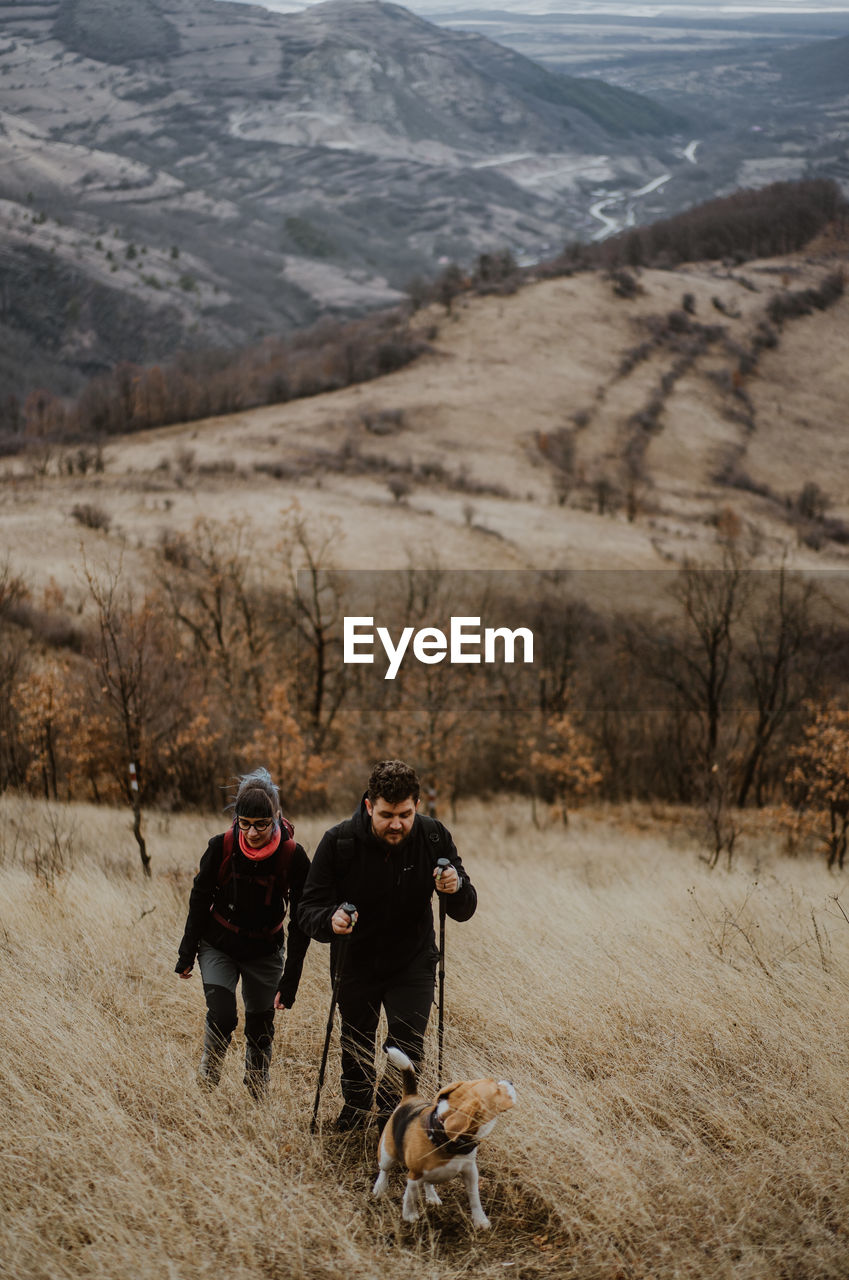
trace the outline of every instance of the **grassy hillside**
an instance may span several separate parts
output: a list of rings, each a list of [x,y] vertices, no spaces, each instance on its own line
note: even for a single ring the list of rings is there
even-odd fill
[[[327,950],[313,945],[296,1005],[278,1024],[271,1100],[259,1109],[242,1089],[239,1048],[231,1049],[221,1089],[208,1097],[193,1082],[204,1006],[198,980],[180,982],[172,971],[193,869],[217,818],[150,818],[155,876],[143,885],[134,860],[126,813],[43,806],[6,797],[2,800],[2,998],[5,1155],[0,1180],[2,1271],[18,1280],[232,1276],[236,1280],[290,1277],[503,1277],[693,1278],[842,1277],[849,1267],[843,1111],[849,927],[823,867],[782,858],[770,828],[750,832],[733,874],[708,873],[686,826],[649,811],[587,813],[564,828],[530,832],[525,806],[463,809],[451,827],[480,893],[479,914],[465,926],[449,926],[446,1059],[448,1078],[508,1075],[519,1099],[481,1149],[482,1197],[494,1229],[474,1236],[459,1183],[446,1187],[442,1204],[414,1229],[400,1223],[401,1178],[379,1207],[370,1201],[376,1134],[349,1140],[307,1131],[328,1003]],[[329,1120],[339,1105],[335,1043],[321,1114]],[[309,820],[297,832],[313,848],[326,822]],[[433,1043],[424,1085],[433,1088]],[[493,847],[494,822],[508,839]]]
[[[53,579],[76,600],[81,545],[98,560],[124,554],[126,567],[143,577],[151,572],[160,542],[208,514],[265,530],[295,501],[306,520],[331,538],[333,562],[345,568],[439,564],[448,567],[662,568],[715,556],[717,522],[730,516],[750,536],[760,564],[776,564],[785,553],[799,567],[844,567],[844,548],[822,523],[813,528],[799,519],[798,497],[807,483],[819,487],[829,519],[849,520],[847,496],[835,479],[847,467],[845,424],[849,372],[842,356],[849,298],[776,325],[769,318],[775,300],[805,292],[846,264],[845,248],[835,244],[814,252],[730,267],[717,263],[638,272],[628,298],[617,281],[597,272],[538,282],[511,296],[463,297],[416,317],[414,324],[430,351],[408,367],[364,385],[199,422],[108,439],[101,451],[102,470],[76,446],[57,448],[33,441],[29,452],[0,465],[0,501],[13,563],[39,591]],[[99,529],[74,516],[74,508],[90,505],[106,516]]]

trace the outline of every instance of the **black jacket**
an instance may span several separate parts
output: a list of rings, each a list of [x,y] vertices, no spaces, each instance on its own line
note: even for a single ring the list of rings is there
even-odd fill
[[[364,800],[349,824],[344,822],[327,831],[318,845],[300,898],[299,921],[305,932],[320,942],[332,942],[331,957],[333,966],[341,937],[333,934],[330,920],[337,907],[347,900],[357,907],[358,919],[348,942],[345,971],[348,977],[380,978],[402,969],[420,956],[429,962],[436,954],[431,900],[436,888],[432,872],[439,857],[448,857],[462,879],[458,892],[444,896],[447,914],[455,921],[465,921],[474,914],[478,900],[448,831],[439,823],[432,823],[439,836],[438,842],[430,839],[421,816],[417,815],[408,839],[393,848],[374,838]]]
[[[234,882],[230,877],[219,887],[218,879],[224,853],[224,833],[210,838],[191,891],[188,914],[175,971],[182,972],[194,964],[200,940],[204,940],[237,960],[249,961],[270,954],[284,945],[284,930],[259,936],[250,936],[285,918],[288,903],[290,910],[285,966],[278,988],[283,1003],[289,1008],[294,1002],[310,940],[298,924],[297,910],[303,886],[310,865],[308,856],[300,844],[296,844],[288,866],[288,884],[276,880],[268,903],[265,894],[251,893],[251,880],[265,877],[268,868],[262,863],[246,857],[240,850],[237,832],[233,843],[231,869],[242,879],[240,894],[232,894]],[[229,929],[211,914],[216,908],[239,927],[239,933]]]

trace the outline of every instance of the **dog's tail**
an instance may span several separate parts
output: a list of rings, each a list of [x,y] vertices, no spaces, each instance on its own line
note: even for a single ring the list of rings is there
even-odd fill
[[[392,1065],[402,1072],[403,1099],[415,1095],[417,1091],[416,1073],[410,1060],[406,1054],[395,1046],[385,1045],[385,1051]]]

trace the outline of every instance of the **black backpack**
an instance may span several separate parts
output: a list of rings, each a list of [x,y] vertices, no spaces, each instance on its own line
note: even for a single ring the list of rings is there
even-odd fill
[[[282,833],[285,837],[270,858],[273,865],[269,868],[270,874],[263,877],[251,877],[255,886],[265,888],[265,905],[270,906],[277,890],[288,905],[289,898],[289,869],[296,845],[293,835],[294,829],[285,819],[281,819]],[[233,933],[248,937],[267,937],[279,932],[285,922],[285,908],[283,918],[270,929],[254,931],[242,928],[216,909],[216,902],[221,889],[230,879],[237,832],[237,821],[224,833],[222,858],[218,869],[216,898],[210,908],[210,913],[217,922]]]

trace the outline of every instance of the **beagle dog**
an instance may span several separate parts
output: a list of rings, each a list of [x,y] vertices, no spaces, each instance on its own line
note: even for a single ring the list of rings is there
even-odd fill
[[[465,1184],[474,1228],[485,1229],[491,1226],[480,1203],[476,1157],[478,1143],[492,1131],[498,1114],[515,1106],[516,1094],[511,1082],[490,1078],[449,1084],[440,1089],[433,1101],[429,1102],[417,1094],[415,1072],[408,1056],[395,1047],[386,1047],[389,1061],[403,1073],[403,1099],[385,1125],[378,1146],[379,1174],[373,1188],[375,1198],[384,1195],[388,1186],[388,1173],[396,1165],[406,1166],[408,1176],[401,1215],[409,1224],[419,1219],[422,1190],[427,1204],[441,1204],[434,1185],[461,1175]]]

